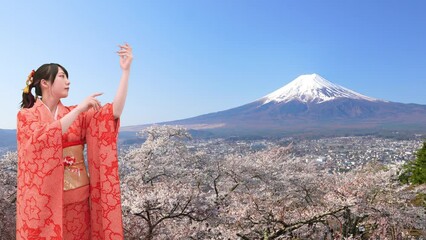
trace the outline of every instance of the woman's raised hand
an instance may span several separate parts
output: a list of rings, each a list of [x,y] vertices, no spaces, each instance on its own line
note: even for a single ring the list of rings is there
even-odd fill
[[[121,67],[123,71],[128,70],[130,70],[131,63],[133,58],[131,46],[127,43],[123,44],[125,45],[119,45],[120,50],[118,51],[117,52],[120,57],[120,67]]]
[[[97,97],[103,94],[104,93],[95,93],[89,96],[78,105],[77,108],[78,108],[80,112],[84,112],[90,109],[90,108],[94,108],[96,111],[100,109],[101,108],[101,104],[99,100],[95,97]]]

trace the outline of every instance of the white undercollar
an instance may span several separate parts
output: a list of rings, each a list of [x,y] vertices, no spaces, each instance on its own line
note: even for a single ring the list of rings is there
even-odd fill
[[[59,103],[56,107],[55,112],[53,117],[55,121],[56,120],[57,120],[58,111],[58,107]],[[40,99],[39,99],[43,105],[47,108],[49,112],[51,112],[50,108]]]

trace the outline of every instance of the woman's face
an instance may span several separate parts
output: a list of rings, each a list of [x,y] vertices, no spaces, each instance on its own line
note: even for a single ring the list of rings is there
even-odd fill
[[[67,77],[65,73],[62,68],[58,67],[58,72],[55,78],[54,82],[51,86],[52,95],[58,98],[66,98],[68,95],[69,88],[70,84],[70,82]]]

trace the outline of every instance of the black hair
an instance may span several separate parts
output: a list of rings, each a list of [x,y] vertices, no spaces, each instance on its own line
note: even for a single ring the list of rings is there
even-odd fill
[[[31,91],[31,90],[34,86],[36,96],[42,96],[42,93],[40,85],[41,80],[43,79],[52,83],[53,84],[56,76],[59,70],[59,66],[62,69],[67,77],[68,79],[68,73],[66,69],[62,66],[60,64],[54,63],[50,63],[48,64],[44,64],[37,69],[34,74],[32,78],[32,82],[29,84],[27,93],[23,92],[22,97],[21,108],[31,108],[34,104],[36,100],[34,96]]]

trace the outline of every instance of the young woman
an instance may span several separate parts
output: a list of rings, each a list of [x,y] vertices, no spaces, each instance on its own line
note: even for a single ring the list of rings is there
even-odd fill
[[[64,106],[59,99],[68,97],[70,85],[67,69],[58,64],[44,64],[35,71],[33,70],[27,79],[20,110],[17,117],[18,169],[17,204],[17,239],[123,239],[117,153],[116,147],[120,116],[125,103],[132,57],[132,50],[128,43],[120,46],[118,52],[122,74],[117,92],[112,104],[101,105],[97,98],[101,94],[96,93],[88,97],[77,106]],[[87,145],[87,159],[88,171],[85,166],[83,150]],[[35,88],[35,98],[31,92]]]

